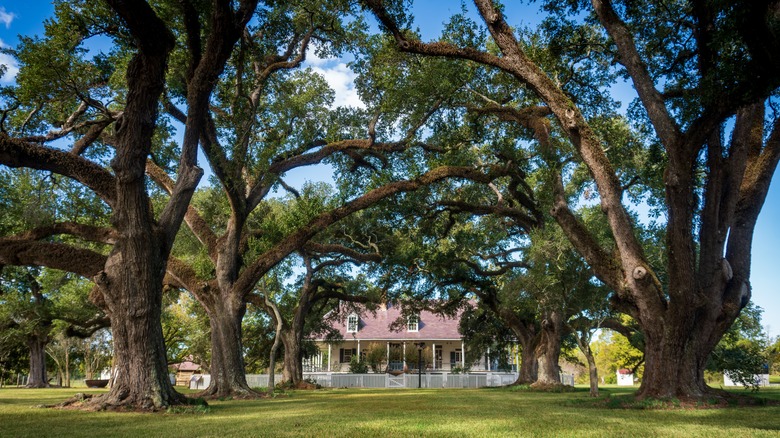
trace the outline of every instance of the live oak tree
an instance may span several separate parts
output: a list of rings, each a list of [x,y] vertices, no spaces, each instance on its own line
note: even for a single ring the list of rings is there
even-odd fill
[[[2,338],[16,337],[24,343],[27,349],[29,363],[27,387],[32,388],[48,387],[47,360],[48,348],[51,342],[59,335],[70,337],[79,336],[89,336],[95,331],[107,326],[108,320],[102,312],[88,301],[89,283],[70,274],[43,268],[6,267],[0,277],[0,328]]]
[[[6,267],[0,271],[0,325],[4,338],[19,337],[28,349],[29,365],[28,387],[49,387],[47,375],[47,347],[57,335],[68,336],[81,335],[86,336],[108,324],[107,317],[88,301],[89,288],[88,282],[73,275],[45,268],[31,267]],[[56,223],[97,221],[106,215],[99,201],[93,197],[82,197],[78,184],[42,172],[27,170],[15,173],[3,169],[0,173],[0,204],[2,208],[0,215],[0,232],[5,235],[22,232],[28,229],[51,226]]]
[[[241,323],[249,297],[258,282],[273,268],[296,251],[304,250],[308,241],[329,226],[381,200],[449,178],[489,181],[504,171],[500,166],[412,166],[397,160],[429,146],[418,142],[418,132],[437,110],[436,100],[448,92],[444,87],[431,99],[401,114],[391,113],[380,103],[372,103],[368,110],[338,108],[331,111],[333,96],[322,78],[310,71],[299,69],[311,47],[326,54],[340,51],[347,44],[361,44],[360,20],[348,24],[345,15],[354,11],[352,3],[339,1],[325,2],[303,1],[274,5],[263,18],[263,26],[249,30],[227,63],[232,76],[219,82],[200,142],[220,190],[211,190],[211,205],[192,205],[183,216],[189,231],[197,240],[204,264],[211,267],[202,272],[186,260],[170,259],[168,273],[196,297],[209,315],[212,341],[210,386],[203,396],[255,396],[246,383],[242,351]],[[327,208],[300,216],[298,221],[274,234],[263,230],[262,222],[273,220],[266,201],[274,189],[296,192],[284,179],[288,172],[324,162],[332,164],[345,187]],[[160,187],[174,194],[173,182],[156,163],[148,163],[147,172]],[[183,119],[185,115],[171,102],[165,109],[174,119]]]
[[[300,260],[303,270],[294,284],[283,286],[281,279],[274,282],[279,288],[260,287],[259,294],[250,296],[250,302],[266,307],[266,312],[279,327],[278,337],[284,348],[283,380],[294,386],[299,385],[303,379],[304,338],[315,336],[326,338],[334,331],[333,324],[344,322],[326,318],[334,310],[352,303],[360,303],[370,308],[380,300],[379,291],[368,280],[361,265],[382,260],[373,236],[360,234],[360,225],[365,226],[367,218],[359,216],[350,218],[309,241],[292,260]],[[357,228],[350,228],[348,224],[355,224]]]
[[[618,171],[608,154],[611,145],[597,135],[587,109],[558,77],[560,72],[544,70],[534,51],[536,42],[523,39],[509,26],[500,8],[490,0],[474,1],[495,50],[443,41],[424,43],[401,27],[402,12],[380,0],[367,0],[363,2],[372,11],[403,52],[465,60],[505,73],[538,98],[550,115],[534,118],[544,126],[553,124],[586,167],[614,240],[611,250],[603,246],[585,229],[563,195],[562,182],[554,186],[557,201],[551,213],[601,281],[614,290],[622,306],[638,321],[645,338],[645,372],[638,397],[700,398],[711,392],[702,378],[708,355],[750,298],[750,252],[753,230],[780,155],[780,120],[766,110],[780,81],[777,1],[715,3],[696,1],[634,3],[605,0],[586,2],[547,2],[558,23],[572,23],[565,13],[568,6],[588,19],[569,28],[605,36],[604,45],[590,47],[592,54],[607,54],[621,67],[617,70],[631,81],[638,95],[636,107],[642,126],[653,139],[645,143],[653,153],[658,178],[641,181],[660,195],[653,199],[666,219],[666,266],[653,266],[636,234],[639,225],[630,215],[623,198],[631,181]],[[544,35],[553,40],[581,34],[575,31]],[[571,60],[572,71],[590,56]],[[537,134],[536,140],[543,143],[548,139]],[[662,268],[665,277],[656,274]]]
[[[205,113],[217,78],[222,74],[226,61],[255,11],[256,0],[233,2],[218,0],[205,4],[162,2],[152,8],[146,1],[109,1],[105,3],[58,2],[55,19],[47,23],[45,39],[26,38],[15,52],[21,65],[17,86],[8,93],[0,143],[0,163],[10,167],[30,167],[71,178],[102,199],[112,210],[111,228],[66,223],[4,238],[0,264],[41,265],[67,270],[92,279],[97,285],[94,296],[111,318],[117,376],[109,393],[92,401],[99,406],[152,410],[183,402],[185,398],[174,391],[169,381],[160,320],[162,288],[169,253],[192,194],[203,172],[196,164],[198,143],[206,127]],[[180,54],[188,73],[180,83],[187,115],[170,198],[157,216],[151,209],[144,170],[155,146],[167,136],[158,117],[170,56],[177,42],[172,29],[182,36]],[[47,237],[66,233],[85,240],[112,244],[109,255],[74,245],[41,241]],[[82,43],[93,35],[106,35],[113,44],[111,53],[88,57]],[[48,146],[57,139],[70,143],[67,148]],[[110,170],[104,165],[110,156]]]

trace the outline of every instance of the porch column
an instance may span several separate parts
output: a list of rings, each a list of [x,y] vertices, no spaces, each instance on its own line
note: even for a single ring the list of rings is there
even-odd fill
[[[465,368],[465,359],[466,353],[465,346],[465,342],[462,341],[461,356],[461,366],[464,370]]]
[[[491,371],[491,364],[490,353],[490,349],[488,346],[486,356],[487,370],[487,371]]]
[[[390,343],[391,342],[387,341],[386,346],[387,346],[386,353],[386,359],[387,369],[389,372],[390,353]]]
[[[332,346],[329,342],[328,347],[328,358],[327,371],[330,372],[331,372],[331,368],[332,356],[331,351],[332,353]]]
[[[358,338],[357,343],[357,353],[358,361],[362,360],[361,359],[361,354],[360,341]]]
[[[432,369],[435,370],[436,368],[436,344],[434,343],[432,343]]]
[[[407,368],[406,357],[406,343],[404,340],[403,345],[403,367],[406,368]]]

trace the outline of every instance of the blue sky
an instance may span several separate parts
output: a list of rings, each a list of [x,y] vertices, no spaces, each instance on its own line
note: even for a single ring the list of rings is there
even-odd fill
[[[770,336],[780,336],[780,281],[773,279],[780,267],[780,184],[776,177],[773,182],[755,231],[753,247],[752,277],[753,301],[764,309],[763,320],[766,329]],[[53,8],[49,0],[0,0],[0,46],[13,46],[18,42],[17,35],[29,35],[40,34],[44,31],[42,21],[53,13]],[[320,60],[313,57],[308,64],[324,76],[338,94],[336,104],[356,104],[357,96],[351,83],[353,76],[342,60]],[[454,2],[428,1],[417,1],[413,12],[425,38],[434,37],[441,30],[441,25],[452,14],[460,12],[460,2]],[[505,2],[508,21],[514,25],[533,25],[539,21],[538,16],[520,2]],[[9,74],[0,79],[0,84],[6,85],[12,80],[15,69],[13,63],[4,55],[0,55],[0,63],[9,66]],[[297,187],[311,173],[305,171],[290,176]],[[324,170],[324,177],[327,178],[328,172]],[[622,95],[631,94],[621,90]]]

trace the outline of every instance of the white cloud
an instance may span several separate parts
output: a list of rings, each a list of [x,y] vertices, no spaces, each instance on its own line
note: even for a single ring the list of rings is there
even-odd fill
[[[314,47],[310,45],[307,49],[306,54],[306,58],[305,63],[308,65],[313,67],[320,66],[320,67],[333,62],[338,61],[336,58],[321,58],[316,55]]]
[[[6,71],[0,78],[0,84],[8,84],[14,82],[17,75],[19,71],[18,65],[15,59],[9,55],[4,53],[0,53],[0,65],[4,66]],[[0,39],[0,48],[4,48],[8,46]]]
[[[326,67],[313,65],[311,70],[323,76],[326,81],[335,93],[334,107],[347,106],[361,108],[365,108],[364,104],[361,100],[354,85],[355,73],[350,70],[345,63],[338,63],[331,67]]]
[[[5,7],[0,6],[0,23],[4,23],[6,28],[9,29],[12,22],[16,17],[15,13],[10,13],[5,10]]]

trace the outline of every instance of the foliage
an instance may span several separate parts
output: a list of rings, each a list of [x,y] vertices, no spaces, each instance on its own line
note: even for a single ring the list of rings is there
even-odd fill
[[[367,366],[371,368],[374,373],[379,373],[384,371],[384,367],[382,366],[386,360],[387,354],[386,345],[385,347],[380,343],[371,343],[368,348],[365,359]]]
[[[616,332],[609,330],[604,330],[597,340],[592,343],[592,348],[597,366],[598,372],[605,384],[615,384],[617,380],[616,373],[619,369],[624,369],[635,370],[634,376],[641,379],[643,369],[642,362],[644,358],[643,353],[632,345],[626,337]]]
[[[510,358],[509,349],[516,344],[516,338],[513,332],[498,318],[489,310],[481,305],[474,307],[468,307],[463,311],[459,325],[459,331],[468,347],[466,351],[465,364],[471,364],[477,362],[490,351],[490,357],[498,362],[499,369],[509,368]]]
[[[778,336],[770,344],[767,348],[767,356],[770,370],[770,374],[780,374],[780,336]]]
[[[177,290],[171,290],[165,297],[165,305],[161,317],[167,355],[167,359],[169,364],[182,362],[188,360],[201,365],[205,373],[209,371],[211,339],[208,319],[204,310],[188,293]]]
[[[349,365],[349,372],[356,374],[363,374],[368,372],[368,366],[365,360],[362,359],[359,354],[357,354],[352,356]]]
[[[755,375],[769,373],[768,364],[766,335],[762,332],[761,319],[762,309],[750,303],[742,312],[732,326],[725,334],[711,354],[707,369],[714,371],[721,371],[727,374],[731,380],[755,391],[759,389],[760,382],[756,380]]]
[[[418,364],[421,363],[423,372],[424,371],[429,368],[432,363],[432,354],[430,346],[426,345],[423,349],[420,358],[420,352],[414,344],[407,345],[405,359],[408,370],[418,370]]]
[[[98,331],[88,338],[77,340],[74,347],[75,351],[74,363],[77,365],[81,375],[86,379],[95,379],[99,378],[101,372],[110,368],[113,354],[112,349],[110,333],[106,328]]]

